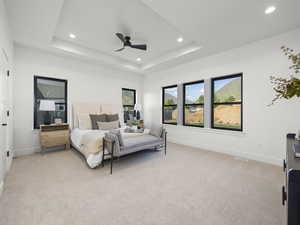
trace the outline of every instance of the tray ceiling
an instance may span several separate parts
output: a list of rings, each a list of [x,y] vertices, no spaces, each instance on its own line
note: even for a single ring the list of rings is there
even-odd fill
[[[187,1],[171,0],[91,0],[87,1],[77,0],[7,0],[6,4],[12,27],[14,42],[21,44],[54,52],[67,54],[86,59],[100,62],[121,69],[142,73],[167,68],[191,60],[233,48],[296,28],[300,26],[300,0],[273,1],[263,0],[229,0],[225,1],[213,0],[191,0]],[[115,35],[116,31],[132,36],[132,42],[138,44],[148,44],[147,52],[129,48],[121,52],[113,52],[122,46],[120,41]],[[265,7],[275,5],[277,9],[273,14],[268,15],[264,13]],[[183,37],[183,42],[177,42],[177,37]],[[76,35],[75,39],[68,37],[71,33]],[[142,61],[137,61],[138,57]]]

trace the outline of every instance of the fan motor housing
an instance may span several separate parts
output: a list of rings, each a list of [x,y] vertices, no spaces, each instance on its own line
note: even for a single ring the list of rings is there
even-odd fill
[[[126,36],[124,37],[125,41],[124,45],[126,46],[130,46],[131,44],[130,39],[132,39],[128,36]]]

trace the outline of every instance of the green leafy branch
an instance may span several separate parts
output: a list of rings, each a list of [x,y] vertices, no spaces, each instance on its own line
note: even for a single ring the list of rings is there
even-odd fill
[[[300,97],[300,79],[297,78],[291,75],[289,79],[272,76],[270,78],[273,88],[276,93],[275,97],[272,101],[271,105],[275,103],[278,100],[283,98],[285,99],[289,99],[295,97]],[[296,54],[295,54],[293,49],[288,48],[284,46],[281,47],[281,48],[283,52],[288,58],[288,59],[292,61],[292,65],[288,68],[292,70],[293,70],[295,74],[299,73],[300,71],[300,53]]]

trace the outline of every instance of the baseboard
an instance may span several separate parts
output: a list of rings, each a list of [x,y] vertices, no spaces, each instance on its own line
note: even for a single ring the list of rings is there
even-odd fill
[[[265,157],[267,156],[243,152],[238,152],[225,149],[221,151],[215,149],[202,147],[178,141],[178,139],[173,139],[169,137],[168,138],[168,142],[192,147],[206,150],[231,155],[237,157],[253,160],[270,164],[280,166],[282,165],[282,160],[277,158],[269,157]],[[14,157],[18,157],[22,156],[29,155],[40,152],[41,150],[39,146],[35,146],[37,147],[18,149],[14,150]]]
[[[0,198],[1,198],[4,188],[4,183],[2,180],[0,183]]]
[[[282,160],[277,158],[270,157],[266,157],[262,155],[253,154],[242,152],[230,151],[232,150],[225,149],[221,151],[215,149],[209,148],[202,148],[199,146],[189,144],[181,142],[177,142],[179,141],[171,138],[168,138],[168,142],[172,142],[171,143],[183,145],[195,148],[204,149],[204,150],[216,152],[226,154],[237,157],[252,160],[257,161],[274,165],[279,166],[283,165],[282,164]]]
[[[22,156],[31,155],[36,153],[40,153],[41,151],[41,150],[40,146],[36,146],[36,147],[29,148],[17,149],[14,150],[14,158],[16,158]],[[64,144],[63,146],[53,147],[51,148],[50,146],[49,150],[58,150],[62,148],[63,147],[64,149]]]
[[[27,155],[31,155],[33,154],[41,151],[41,148],[38,146],[30,148],[15,149],[14,152],[14,157],[18,157]]]

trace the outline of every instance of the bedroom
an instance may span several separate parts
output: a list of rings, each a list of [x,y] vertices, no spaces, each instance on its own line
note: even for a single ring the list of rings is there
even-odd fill
[[[282,99],[269,106],[276,95],[269,76],[288,78],[295,73],[289,68],[292,64],[280,47],[285,46],[300,52],[300,30],[299,1],[242,1],[232,0],[222,3],[218,1],[192,0],[187,4],[183,1],[157,1],[153,0],[115,1],[43,0],[0,0],[1,89],[1,124],[7,125],[0,128],[1,135],[0,146],[0,225],[33,224],[201,224],[205,225],[246,224],[256,225],[297,224],[299,217],[288,220],[286,205],[282,206],[282,186],[286,186],[285,175],[282,171],[282,160],[286,158],[287,133],[299,133],[299,100],[296,96],[288,100]],[[34,77],[51,78],[67,82],[62,91],[63,107],[50,113],[52,124],[61,109],[65,116],[59,118],[69,126],[64,132],[71,136],[74,132],[79,114],[118,114],[122,138],[133,135],[132,140],[139,137],[139,133],[125,133],[124,109],[128,108],[122,100],[126,89],[135,90],[130,107],[130,120],[137,117],[136,108],[145,128],[142,134],[149,135],[151,128],[163,127],[167,133],[167,151],[143,151],[116,158],[113,162],[113,172],[110,176],[110,158],[106,159],[102,168],[102,148],[98,145],[99,155],[96,168],[90,169],[87,160],[76,148],[70,136],[71,150],[57,149],[47,149],[41,153],[41,129],[33,129],[36,121],[35,111],[41,113],[41,126],[47,115],[36,103]],[[218,90],[218,81],[225,76],[224,83],[229,75],[236,75],[239,81],[233,93],[222,103],[234,102],[228,110],[218,107],[222,100],[211,101]],[[127,45],[123,51],[115,52],[124,45],[116,33],[130,35],[132,44],[147,44],[147,50],[134,49]],[[106,132],[102,132],[97,140],[101,142]],[[230,129],[214,129],[218,126],[222,126]],[[56,88],[49,91],[57,95]],[[214,122],[213,117],[221,118]]]

